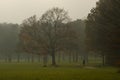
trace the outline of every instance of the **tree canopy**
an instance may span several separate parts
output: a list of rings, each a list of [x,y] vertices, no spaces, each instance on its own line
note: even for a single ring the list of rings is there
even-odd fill
[[[94,50],[101,51],[108,53],[112,53],[112,54],[114,53],[115,55],[119,53],[120,51],[120,22],[119,24],[120,20],[120,14],[119,16],[120,12],[120,9],[119,11],[120,5],[120,1],[118,0],[99,0],[97,3],[97,7],[92,9],[90,14],[88,15],[87,19],[86,23],[87,21],[86,27],[87,25],[86,31],[87,35],[86,38],[88,47],[86,47],[90,50]]]

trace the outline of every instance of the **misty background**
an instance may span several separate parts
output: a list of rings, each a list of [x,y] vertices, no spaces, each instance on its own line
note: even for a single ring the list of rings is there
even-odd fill
[[[69,15],[73,20],[78,19],[82,19],[86,18],[88,14],[93,7],[95,7],[96,3],[96,1],[99,1],[97,0],[0,0],[0,23],[4,22],[13,23],[19,23],[19,24],[25,19],[32,15],[37,15],[38,17],[42,15],[45,11],[53,7],[58,7],[63,8],[69,12]]]
[[[0,0],[0,80],[120,80],[120,0]]]
[[[4,60],[10,62],[16,60],[16,58],[19,63],[20,58],[23,59],[23,58],[28,60],[26,61],[29,61],[31,59],[33,63],[33,57],[34,55],[34,59],[39,59],[39,56],[36,54],[32,55],[34,54],[30,52],[21,52],[17,49],[21,49],[17,46],[19,45],[21,40],[20,38],[27,34],[29,35],[33,33],[33,32],[30,31],[30,34],[25,32],[28,31],[21,28],[22,27],[26,27],[26,25],[31,25],[31,27],[33,27],[35,26],[30,24],[35,24],[38,26],[39,26],[36,21],[37,21],[36,18],[41,18],[42,15],[48,10],[48,11],[55,7],[56,11],[58,6],[58,10],[60,10],[59,8],[63,9],[63,13],[69,12],[68,13],[68,18],[72,19],[72,21],[68,21],[68,23],[67,24],[63,24],[62,22],[58,24],[60,25],[61,23],[65,26],[69,26],[71,28],[72,32],[69,33],[70,36],[73,31],[74,35],[72,37],[76,36],[81,39],[78,39],[74,40],[74,37],[73,39],[74,41],[70,42],[70,38],[67,42],[69,41],[69,48],[72,42],[73,44],[72,44],[71,48],[74,48],[69,55],[64,53],[68,53],[69,52],[62,51],[62,53],[61,54],[57,54],[57,56],[63,55],[63,58],[66,58],[71,60],[71,56],[73,56],[73,62],[77,62],[81,54],[82,55],[87,55],[82,53],[85,53],[83,52],[82,52],[84,40],[85,30],[85,26],[84,19],[86,19],[88,14],[89,13],[90,13],[91,8],[95,7],[96,3],[97,0],[58,0],[4,0],[0,0],[0,24],[0,31],[1,35],[0,40],[0,48],[1,60]],[[32,47],[35,44],[30,43]],[[73,43],[75,41],[76,42],[78,41],[78,43]],[[37,17],[36,17],[32,15],[37,15]],[[58,13],[56,14],[63,15],[59,13]],[[34,19],[35,21],[37,23],[34,23]],[[60,61],[60,56],[58,60]],[[30,54],[25,54],[25,53],[29,53]],[[80,54],[78,57],[78,53]],[[36,49],[35,47],[33,50]],[[48,40],[47,40],[48,42],[50,41]],[[21,42],[24,43],[24,41]],[[79,45],[76,44],[80,43],[79,44]],[[54,8],[53,11],[54,13]],[[51,18],[53,17],[52,15]],[[46,25],[41,25],[44,26]],[[63,32],[65,31],[60,31]],[[48,35],[44,36],[45,37]],[[24,37],[23,40],[25,39]],[[65,17],[64,15],[63,17]],[[22,31],[23,29],[23,33]],[[35,34],[34,36],[36,36]],[[52,34],[51,36],[53,36]],[[67,34],[66,36],[68,36]],[[39,45],[41,45],[40,43]],[[29,50],[31,50],[30,48]],[[30,17],[31,16],[33,17]],[[22,25],[19,25],[20,24]],[[64,34],[65,36],[65,33]],[[40,36],[39,37],[40,39]],[[75,51],[77,52],[74,52]]]

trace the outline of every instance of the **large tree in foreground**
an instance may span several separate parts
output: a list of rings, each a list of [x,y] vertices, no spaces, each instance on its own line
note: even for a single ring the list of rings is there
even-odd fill
[[[120,9],[119,11],[120,7],[120,0],[99,0],[99,2],[97,2],[97,4],[96,8],[92,9],[90,14],[88,15],[87,22],[87,26],[86,31],[87,35],[86,39],[87,37],[87,42],[88,44],[86,45],[89,45],[88,49],[90,50],[99,51],[104,55],[106,56],[106,62],[109,64],[114,64],[119,63],[120,55],[120,22],[119,24],[120,20]]]
[[[78,39],[77,41],[78,36],[77,36],[75,31],[71,28],[70,29],[69,24],[67,24],[70,20],[70,19],[67,12],[63,9],[55,8],[53,8],[49,10],[44,13],[40,19],[41,20],[37,20],[35,16],[29,18],[23,22],[20,35],[20,39],[22,47],[22,51],[23,50],[26,52],[30,53],[34,53],[43,54],[45,57],[45,63],[46,61],[46,56],[49,55],[52,57],[52,65],[54,66],[56,65],[56,61],[55,56],[58,51],[65,51],[67,48],[71,46],[72,47],[77,45],[77,43]]]
[[[44,28],[42,28],[44,32],[45,35],[44,36],[46,37],[48,44],[48,53],[51,55],[52,59],[52,65],[56,65],[55,56],[56,51],[60,48],[60,43],[61,45],[63,40],[64,42],[63,38],[64,40],[65,36],[64,38],[65,34],[66,30],[67,32],[67,27],[63,25],[65,24],[63,23],[67,23],[70,19],[67,12],[63,9],[56,8],[52,8],[52,9],[45,12],[42,16],[40,20],[41,23]]]

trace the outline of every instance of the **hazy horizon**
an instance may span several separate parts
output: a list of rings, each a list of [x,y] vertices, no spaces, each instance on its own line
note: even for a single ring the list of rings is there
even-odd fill
[[[0,23],[6,22],[9,23],[18,23],[18,24],[22,22],[25,19],[33,15],[37,15],[39,17],[47,10],[53,7],[56,7],[63,8],[70,13],[69,14],[69,15],[73,20],[78,19],[84,19],[90,11],[90,8],[91,10],[94,6],[95,8],[96,2],[97,1],[99,0],[0,0]]]

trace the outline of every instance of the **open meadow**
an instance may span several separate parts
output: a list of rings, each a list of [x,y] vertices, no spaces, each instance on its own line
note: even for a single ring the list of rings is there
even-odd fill
[[[84,67],[68,65],[65,65],[57,67],[50,67],[52,66],[47,67],[43,67],[38,63],[10,63],[12,64],[8,63],[1,63],[0,66],[0,80],[120,80],[120,73],[116,73],[118,72],[118,68],[108,67]]]

